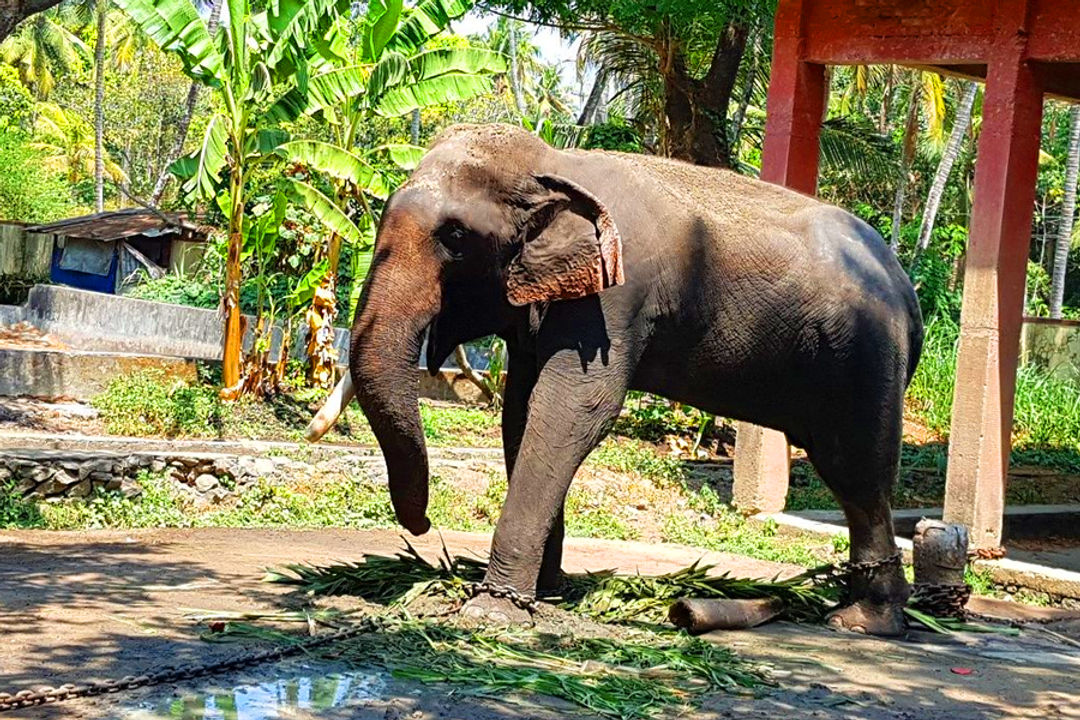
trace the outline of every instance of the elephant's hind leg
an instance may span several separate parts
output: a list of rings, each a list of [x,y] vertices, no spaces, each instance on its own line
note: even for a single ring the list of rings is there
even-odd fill
[[[902,430],[901,390],[893,401],[880,404],[863,399],[858,403],[881,414],[872,418],[873,412],[857,412],[832,427],[813,432],[808,454],[818,472],[837,498],[846,515],[850,536],[850,556],[853,566],[849,588],[848,603],[830,616],[829,623],[833,627],[871,634],[889,636],[903,634],[905,627],[903,608],[909,593],[895,541],[890,503],[891,492],[898,473]]]

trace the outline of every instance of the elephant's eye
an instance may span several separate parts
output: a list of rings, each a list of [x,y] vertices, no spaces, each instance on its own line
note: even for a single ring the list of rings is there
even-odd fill
[[[449,222],[441,227],[438,234],[438,240],[450,253],[455,259],[459,259],[462,255],[464,250],[464,243],[467,233],[466,229],[458,222]]]

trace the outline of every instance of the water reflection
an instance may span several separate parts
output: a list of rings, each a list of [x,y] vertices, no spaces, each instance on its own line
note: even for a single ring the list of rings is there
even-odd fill
[[[385,680],[374,673],[344,671],[333,666],[305,665],[299,667],[269,666],[258,675],[247,675],[243,681],[227,688],[219,685],[201,691],[187,692],[158,700],[150,699],[128,716],[132,720],[273,720],[296,717],[295,711],[301,710],[317,717],[319,713],[343,706],[351,702],[379,697],[385,688]]]

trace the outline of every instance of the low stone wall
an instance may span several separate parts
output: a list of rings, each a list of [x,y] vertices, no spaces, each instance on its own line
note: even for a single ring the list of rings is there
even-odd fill
[[[1031,363],[1049,370],[1060,377],[1080,383],[1080,321],[1072,320],[1053,320],[1046,318],[1025,318],[1021,340],[1021,362],[1025,364]]]
[[[382,471],[381,456],[340,455],[314,464],[282,456],[261,456],[202,453],[165,453],[143,452],[120,454],[25,449],[6,451],[0,459],[0,486],[13,482],[17,492],[23,496],[51,499],[88,497],[99,490],[120,491],[131,498],[141,493],[138,477],[142,471],[164,473],[199,504],[220,502],[260,480],[282,482],[312,473],[346,473],[350,475]]]

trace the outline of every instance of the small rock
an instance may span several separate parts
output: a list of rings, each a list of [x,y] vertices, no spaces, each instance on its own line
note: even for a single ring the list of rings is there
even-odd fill
[[[195,486],[198,491],[202,493],[205,493],[219,486],[219,479],[213,475],[206,473],[199,475],[195,480]]]
[[[159,473],[163,471],[167,466],[164,460],[155,458],[150,461],[149,466],[150,471],[155,473]]]
[[[72,497],[83,498],[89,496],[92,492],[92,481],[89,479],[84,479],[73,485],[68,488],[65,494],[68,497]]]
[[[138,482],[136,481],[124,478],[126,479],[121,480],[120,491],[126,498],[134,498],[141,494],[142,490]]]
[[[226,476],[232,477],[236,475],[235,464],[231,458],[218,457],[214,459],[212,465],[212,473],[219,477]]]
[[[212,503],[217,504],[223,501],[231,495],[230,491],[223,487],[216,487],[207,495]]]
[[[48,497],[53,496],[66,495],[69,487],[79,482],[79,478],[67,475],[63,470],[56,469],[51,477],[36,487],[35,493]]]
[[[184,467],[189,468],[193,468],[199,465],[201,461],[200,458],[192,456],[182,456],[175,459],[173,463],[178,462]]]
[[[113,491],[121,490],[123,483],[122,477],[114,476],[109,479],[104,486],[106,490]]]
[[[277,467],[273,459],[266,457],[259,457],[254,459],[253,469],[256,475],[260,477],[268,477],[275,474]]]

